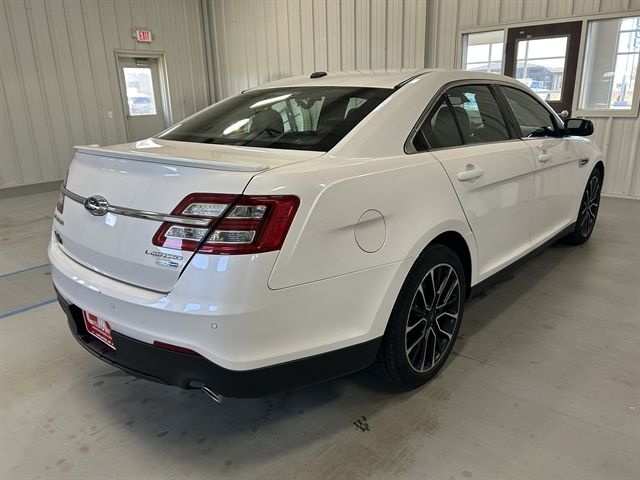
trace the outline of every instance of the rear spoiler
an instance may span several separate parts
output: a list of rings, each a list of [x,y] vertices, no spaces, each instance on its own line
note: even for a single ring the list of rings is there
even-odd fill
[[[112,150],[94,145],[88,145],[84,146],[73,146],[76,152],[80,153],[126,159],[131,159],[145,162],[167,164],[214,170],[245,172],[261,172],[270,169],[267,164],[246,165],[203,159],[193,159],[178,157],[174,157],[160,154],[146,153],[131,150],[125,151]]]

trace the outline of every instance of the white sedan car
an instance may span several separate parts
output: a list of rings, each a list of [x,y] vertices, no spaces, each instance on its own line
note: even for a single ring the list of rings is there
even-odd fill
[[[587,137],[594,132],[590,121],[573,119],[565,123],[527,87],[511,78],[474,72],[425,70],[419,72],[369,75],[315,73],[309,77],[289,79],[254,88],[211,106],[148,140],[109,147],[78,147],[57,205],[49,251],[55,287],[74,336],[90,353],[134,375],[183,388],[202,388],[211,398],[259,396],[344,375],[371,366],[393,381],[412,389],[436,375],[452,350],[463,316],[464,303],[474,288],[530,252],[561,237],[576,245],[589,239],[595,223],[604,173],[603,155]]]

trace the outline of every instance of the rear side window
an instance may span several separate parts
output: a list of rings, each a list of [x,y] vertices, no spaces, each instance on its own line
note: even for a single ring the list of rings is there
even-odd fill
[[[516,88],[500,86],[511,107],[521,131],[522,137],[534,137],[557,136],[558,132],[553,116],[539,101],[532,96]]]
[[[290,87],[249,91],[219,103],[203,111],[160,134],[157,138],[176,141],[304,150],[328,151],[334,146],[367,115],[394,91],[390,89],[347,87]]]
[[[509,133],[504,118],[495,98],[488,86],[481,85],[454,87],[447,91],[447,96],[457,119],[462,135],[465,144],[483,143],[504,141],[509,139]]]
[[[444,96],[442,96],[436,105],[427,116],[414,138],[414,146],[417,151],[423,151],[429,148],[442,148],[458,146],[462,145],[462,140],[451,109],[448,104]]]
[[[504,141],[511,138],[505,119],[494,95],[490,88],[485,85],[468,85],[454,87],[448,90],[438,101],[424,121],[413,140],[413,146],[418,151],[423,151],[429,148],[444,148],[465,145]]]

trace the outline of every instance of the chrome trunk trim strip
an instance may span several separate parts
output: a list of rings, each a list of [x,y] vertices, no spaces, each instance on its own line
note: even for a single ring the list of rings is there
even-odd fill
[[[199,218],[178,216],[150,211],[135,209],[113,205],[107,206],[107,212],[131,217],[145,219],[160,222],[168,222],[176,224],[194,226],[200,226],[205,227],[209,225],[212,219],[207,218]],[[80,204],[84,205],[86,198],[68,190],[65,186],[61,186],[61,193],[66,197]]]

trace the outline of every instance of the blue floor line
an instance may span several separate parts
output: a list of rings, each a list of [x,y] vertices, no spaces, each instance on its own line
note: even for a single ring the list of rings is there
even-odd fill
[[[48,266],[51,264],[49,263],[44,263],[44,264],[32,266],[16,271],[3,274],[0,275],[0,279],[14,275],[22,273],[36,269]]]
[[[57,298],[50,299],[40,302],[13,310],[8,312],[0,313],[0,319],[2,319],[21,313],[43,306],[56,302]]]

